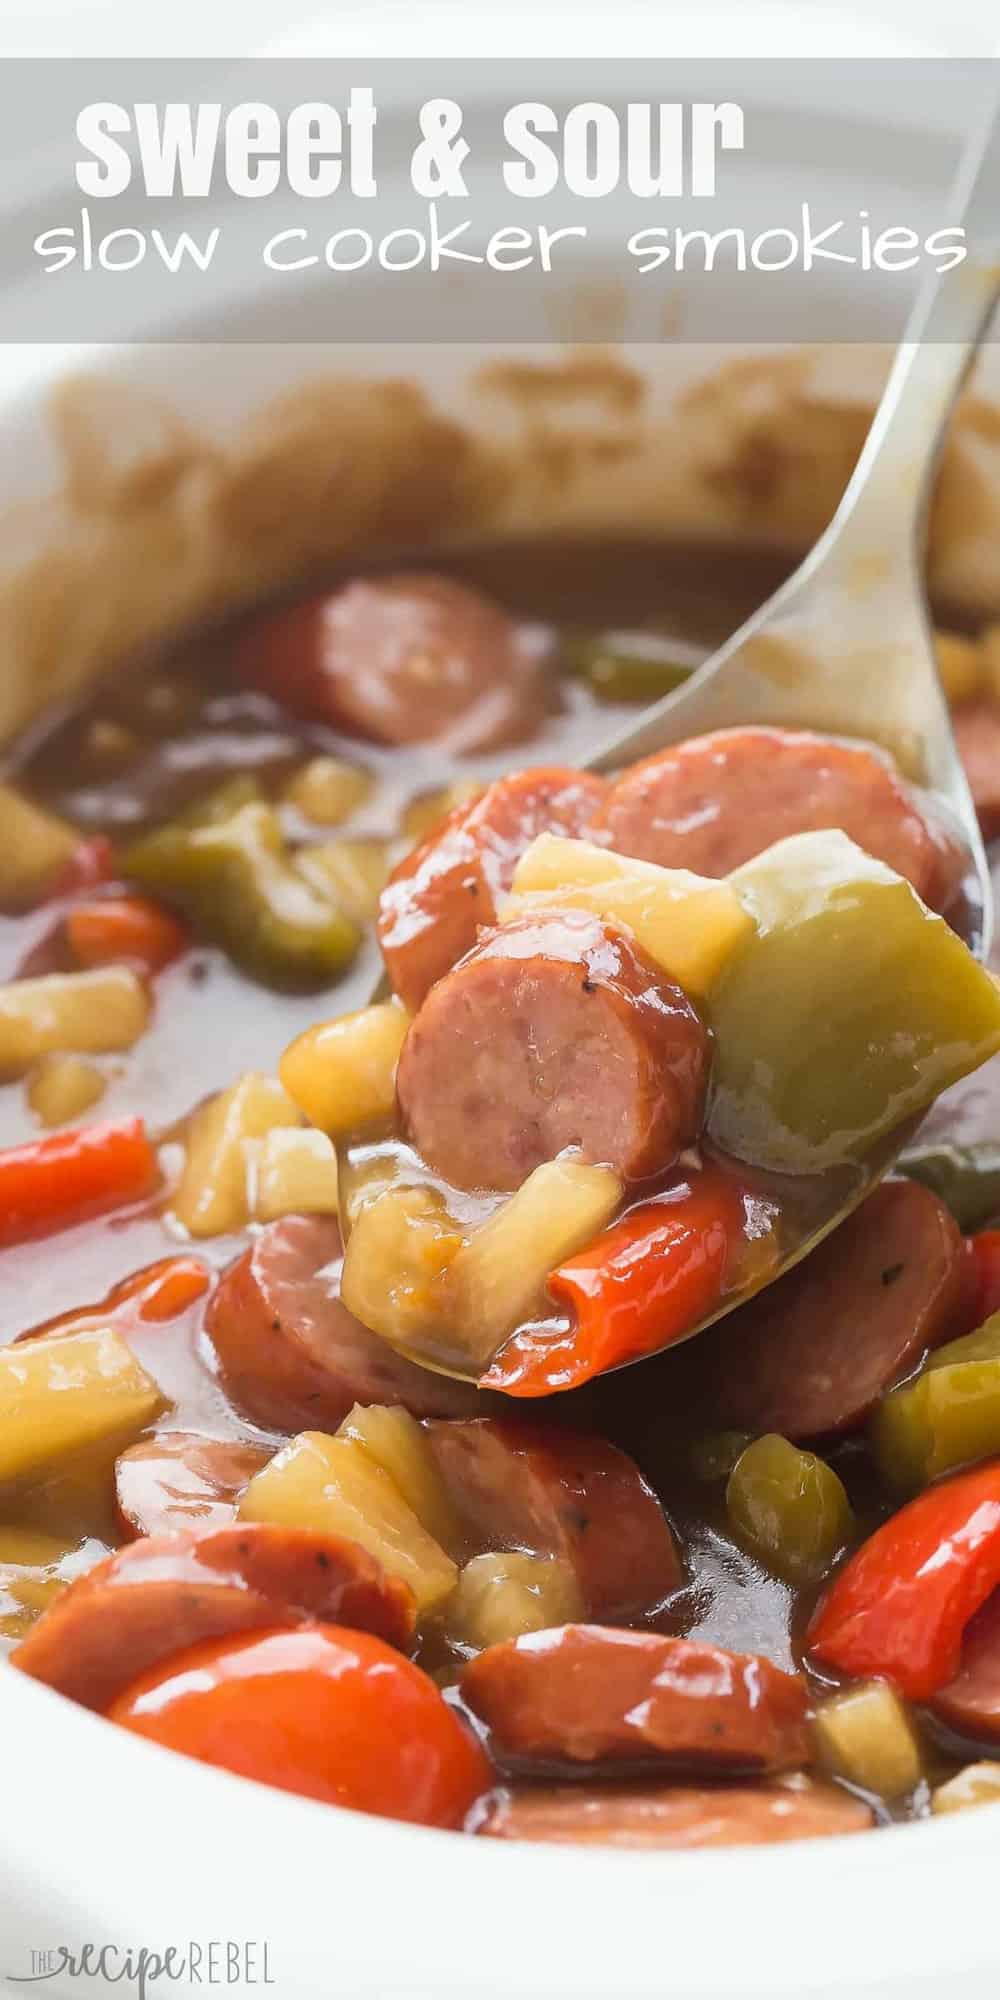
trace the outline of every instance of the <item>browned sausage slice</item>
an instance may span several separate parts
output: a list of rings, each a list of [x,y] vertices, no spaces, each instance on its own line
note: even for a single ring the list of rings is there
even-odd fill
[[[694,1787],[670,1785],[589,1787],[581,1784],[517,1787],[494,1792],[475,1812],[469,1830],[488,1837],[628,1848],[692,1849],[733,1845],[757,1845],[864,1831],[875,1823],[871,1809],[841,1788],[798,1777],[768,1785]]]
[[[214,1439],[190,1432],[162,1432],[133,1445],[118,1458],[115,1470],[117,1512],[124,1536],[149,1536],[184,1527],[218,1527],[235,1518],[235,1503],[253,1476],[272,1456],[269,1448],[244,1441]]]
[[[252,1629],[318,1619],[369,1630],[401,1649],[409,1644],[415,1623],[412,1596],[406,1585],[385,1575],[378,1563],[354,1542],[335,1536],[262,1524],[234,1524],[203,1534],[188,1530],[131,1543],[70,1585],[31,1630],[10,1658],[24,1671],[90,1708],[103,1710],[122,1688],[153,1664],[201,1640]]]
[[[986,1743],[1000,1743],[1000,1592],[995,1592],[968,1624],[963,1643],[960,1670],[954,1681],[935,1696],[931,1705],[934,1713],[958,1734]]]
[[[518,1549],[562,1558],[574,1568],[587,1616],[607,1618],[631,1616],[656,1608],[682,1584],[683,1575],[673,1535],[656,1497],[628,1456],[601,1438],[502,1419],[485,1418],[469,1422],[429,1423],[426,1428],[438,1468],[473,1544],[486,1549]]]
[[[684,867],[704,876],[723,876],[781,838],[806,831],[839,827],[866,851],[906,877],[931,908],[942,909],[958,887],[963,861],[951,838],[928,821],[888,761],[874,749],[805,732],[762,728],[735,728],[692,739],[665,750],[627,770],[613,790],[599,823],[617,851],[669,867]]]
[[[639,1180],[668,1167],[700,1131],[710,1064],[710,1034],[684,992],[652,964],[631,940],[591,914],[573,911],[521,918],[484,935],[477,947],[432,989],[408,1030],[397,1069],[397,1094],[403,1119],[418,1152],[432,1168],[457,1187],[515,1190],[537,1166],[572,1148],[589,1163],[609,1165],[628,1180]]]
[[[520,625],[482,594],[442,575],[401,572],[386,576],[354,579],[333,592],[256,621],[240,641],[236,668],[292,709],[373,741],[396,746],[439,741],[458,751],[479,750],[521,741],[536,728],[544,712],[542,665],[544,647],[538,629]]]
[[[460,1687],[465,1702],[487,1723],[499,1747],[510,1755],[559,1763],[641,1762],[703,1769],[716,1774],[766,1773],[795,1768],[809,1758],[808,1699],[803,1681],[760,1656],[735,1654],[699,1641],[594,1625],[571,1624],[489,1647],[464,1669]]]
[[[239,1410],[263,1427],[290,1433],[307,1427],[335,1429],[355,1402],[403,1404],[415,1415],[455,1416],[472,1413],[480,1404],[475,1389],[424,1370],[397,1354],[349,1313],[338,1295],[343,1247],[337,1221],[326,1217],[288,1217],[267,1227],[224,1275],[209,1305],[205,1321],[225,1390]]]
[[[805,1260],[758,1297],[679,1351],[669,1364],[696,1412],[710,1425],[762,1433],[776,1431],[793,1440],[848,1429],[861,1421],[881,1394],[918,1364],[925,1352],[960,1330],[967,1280],[963,1240],[953,1217],[934,1194],[914,1182],[885,1182]]]
[[[987,699],[965,703],[955,710],[953,720],[956,741],[965,769],[973,799],[985,836],[992,839],[1000,830],[1000,703]]]
[[[586,830],[609,793],[605,780],[562,767],[531,769],[493,783],[474,804],[458,808],[419,846],[398,864],[381,895],[378,933],[390,981],[409,1010],[415,1013],[432,985],[475,945],[478,929],[496,923],[499,896],[510,888],[518,861],[534,838],[546,831],[575,837]]]

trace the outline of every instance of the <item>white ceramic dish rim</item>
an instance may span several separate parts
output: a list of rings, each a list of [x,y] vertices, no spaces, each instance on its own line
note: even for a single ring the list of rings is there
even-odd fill
[[[465,1841],[340,1812],[259,1788],[142,1745],[11,1672],[3,1672],[1,1698],[6,1813],[0,1840],[0,1978],[25,1973],[30,1951],[94,1939],[161,1947],[190,1938],[254,1938],[269,1942],[271,1975],[283,1997],[319,1993],[456,1996],[517,1994],[749,1996],[892,1995],[992,1992],[1000,1956],[992,1894],[999,1819],[995,1809],[882,1832],[875,1839],[823,1841],[758,1852],[737,1849],[697,1855],[621,1854]],[[2,414],[9,442],[35,430],[37,408],[31,391]],[[170,351],[161,349],[155,373],[171,372]]]

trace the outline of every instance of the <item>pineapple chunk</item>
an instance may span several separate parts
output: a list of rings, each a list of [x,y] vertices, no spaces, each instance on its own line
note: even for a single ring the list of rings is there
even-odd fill
[[[446,1212],[439,1196],[427,1187],[386,1188],[378,1197],[365,1202],[355,1215],[346,1247],[341,1282],[343,1303],[363,1323],[395,1347],[418,1358],[426,1352],[431,1364],[450,1347],[450,1318],[442,1281],[462,1245],[461,1233]]]
[[[401,1407],[355,1405],[336,1434],[356,1441],[387,1472],[418,1519],[439,1544],[452,1556],[462,1551],[463,1530],[441,1479],[424,1429],[414,1417]]]
[[[479,1367],[486,1365],[504,1339],[544,1298],[546,1278],[559,1264],[586,1246],[608,1223],[622,1200],[623,1186],[611,1169],[560,1159],[541,1164],[503,1205],[467,1239],[450,1266],[447,1282],[449,1316],[460,1350]]]
[[[0,987],[0,1074],[7,1077],[24,1075],[35,1062],[50,1054],[71,1051],[84,1054],[116,1053],[131,1048],[147,1027],[151,1000],[144,984],[128,967],[114,966],[89,971],[31,977]]]
[[[965,1767],[953,1777],[934,1790],[931,1799],[932,1812],[940,1814],[982,1805],[1000,1803],[1000,1762],[982,1761]]]
[[[0,1527],[0,1572],[6,1580],[7,1571],[54,1569],[71,1551],[62,1538],[36,1527]]]
[[[420,1522],[387,1471],[358,1439],[313,1432],[294,1438],[250,1483],[238,1504],[239,1518],[331,1532],[356,1541],[380,1562],[387,1573],[406,1582],[414,1593],[418,1614],[431,1612],[451,1594],[457,1579],[456,1565]]]
[[[313,1128],[275,1127],[259,1142],[247,1141],[245,1151],[257,1146],[252,1156],[252,1212],[256,1220],[267,1223],[290,1214],[337,1214],[339,1206],[339,1174],[336,1154],[329,1137]]]
[[[70,1054],[51,1054],[41,1059],[30,1071],[26,1083],[26,1095],[30,1109],[42,1125],[52,1127],[71,1122],[81,1117],[101,1099],[107,1089],[107,1078],[98,1066],[82,1057]]]
[[[420,842],[452,812],[461,806],[468,805],[483,794],[484,786],[482,780],[468,779],[455,780],[447,787],[418,794],[408,802],[400,822],[400,832],[412,843]]]
[[[51,1471],[62,1459],[103,1439],[120,1437],[123,1446],[157,1416],[167,1403],[156,1382],[140,1365],[129,1348],[111,1328],[100,1328],[69,1334],[54,1334],[15,1344],[0,1351],[0,1481]]]
[[[920,1748],[903,1702],[887,1682],[874,1680],[833,1695],[819,1705],[812,1725],[818,1757],[831,1773],[885,1800],[895,1800],[913,1791],[924,1776]]]
[[[298,1036],[285,1051],[278,1068],[282,1083],[313,1124],[337,1139],[390,1116],[394,1108],[396,1067],[410,1017],[396,1001],[388,1001],[321,1023]]]
[[[346,1244],[363,1207],[389,1190],[398,1189],[401,1184],[418,1185],[423,1169],[419,1158],[412,1150],[391,1139],[345,1147],[338,1152],[340,1209],[343,1236]]]
[[[626,925],[647,955],[695,998],[706,998],[733,953],[754,931],[754,922],[728,881],[704,879],[685,870],[661,868],[584,842],[543,833],[528,847],[515,872],[512,893],[501,908],[502,920],[545,907],[581,908]]]
[[[557,1265],[591,1241],[612,1217],[622,1198],[622,1184],[611,1170],[565,1159],[539,1165],[519,1190],[469,1235],[448,1213],[438,1192],[425,1186],[386,1186],[354,1211],[342,1272],[341,1296],[351,1312],[393,1346],[418,1362],[474,1379],[508,1334],[544,1299],[546,1278]]]
[[[192,1237],[204,1238],[226,1234],[243,1227],[251,1215],[247,1183],[247,1142],[264,1138],[273,1128],[295,1126],[298,1118],[297,1107],[276,1080],[250,1072],[229,1089],[214,1096],[196,1111],[189,1126],[185,1164],[173,1200],[173,1213]]]
[[[520,1636],[578,1620],[584,1609],[577,1579],[571,1566],[560,1558],[515,1552],[481,1554],[464,1566],[447,1612],[447,1636],[463,1650],[478,1651]]]
[[[19,1639],[74,1578],[103,1558],[109,1552],[104,1544],[92,1539],[67,1543],[65,1539],[34,1528],[0,1528],[0,1638]]]
[[[29,908],[50,890],[71,858],[81,838],[73,827],[36,805],[10,786],[0,784],[0,848],[3,858],[0,868],[0,908],[11,913]]]
[[[310,760],[295,773],[285,787],[284,800],[316,825],[339,826],[364,804],[374,786],[371,772],[336,758],[324,755]]]

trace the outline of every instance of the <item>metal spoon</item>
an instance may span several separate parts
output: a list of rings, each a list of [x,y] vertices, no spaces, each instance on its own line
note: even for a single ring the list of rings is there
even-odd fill
[[[682,687],[660,701],[591,757],[589,769],[611,771],[694,734],[735,724],[758,723],[805,727],[874,742],[889,750],[906,776],[934,791],[951,809],[968,849],[975,881],[967,940],[980,957],[988,952],[992,934],[992,892],[981,837],[938,676],[921,575],[930,481],[948,418],[1000,297],[1000,242],[996,242],[1000,181],[1000,103],[993,104],[986,125],[965,151],[949,214],[965,226],[970,256],[946,276],[930,279],[917,299],[852,478],[830,525],[794,574]],[[997,252],[984,254],[992,238]]]
[[[609,772],[705,730],[750,723],[805,727],[878,744],[890,752],[905,775],[935,793],[950,813],[970,855],[962,934],[979,957],[986,957],[992,936],[992,891],[982,841],[936,668],[922,581],[922,558],[930,477],[949,415],[1000,296],[1000,263],[977,254],[981,239],[994,227],[1000,175],[1000,100],[963,160],[951,209],[956,225],[963,221],[974,253],[951,273],[928,283],[916,302],[860,458],[833,521],[798,570],[680,689],[661,700],[590,758],[588,769]],[[821,1202],[792,1234],[766,1277],[735,1291],[690,1334],[724,1315],[791,1267],[839,1224],[890,1168],[915,1128],[912,1120],[878,1140],[847,1181],[834,1175]],[[405,1349],[426,1366],[475,1380],[482,1364],[435,1352],[433,1343]]]

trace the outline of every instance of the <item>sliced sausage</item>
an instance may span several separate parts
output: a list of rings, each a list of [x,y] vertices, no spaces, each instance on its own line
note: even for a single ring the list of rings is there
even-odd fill
[[[480,750],[521,741],[536,729],[544,713],[543,652],[537,629],[520,625],[482,594],[441,575],[402,572],[379,577],[356,578],[335,591],[259,620],[244,635],[237,652],[236,670],[294,710],[375,742],[396,745],[439,742],[459,751]]]
[[[198,1641],[235,1632],[318,1619],[368,1630],[402,1649],[408,1645],[414,1628],[413,1598],[406,1584],[385,1575],[379,1564],[356,1543],[336,1536],[263,1524],[235,1524],[204,1534],[186,1530],[129,1544],[70,1585],[10,1656],[17,1667],[88,1707],[101,1710],[141,1672]]]
[[[219,1440],[188,1432],[163,1432],[140,1441],[118,1457],[115,1470],[117,1515],[125,1537],[157,1535],[177,1528],[194,1527],[204,1529],[223,1525],[235,1517],[235,1503],[247,1485],[272,1455],[269,1448],[238,1440]]]
[[[808,1697],[803,1681],[760,1656],[732,1653],[700,1641],[585,1624],[571,1624],[491,1646],[465,1667],[461,1682],[462,1698],[488,1725],[500,1749],[514,1756],[560,1763],[637,1762],[699,1768],[718,1774],[764,1773],[796,1768],[809,1757]]]
[[[973,799],[985,836],[993,839],[1000,831],[1000,703],[986,698],[962,704],[953,714],[953,724],[957,746],[964,765]]]
[[[1000,1592],[995,1592],[970,1621],[964,1636],[960,1670],[955,1679],[935,1696],[931,1705],[934,1713],[958,1734],[986,1743],[1000,1743]]]
[[[343,1241],[335,1218],[288,1217],[267,1227],[223,1275],[206,1314],[206,1329],[214,1350],[222,1383],[235,1406],[255,1423],[289,1433],[305,1428],[336,1428],[355,1402],[402,1404],[416,1415],[454,1416],[472,1413],[480,1404],[474,1388],[428,1372],[397,1354],[346,1310],[339,1293]]]
[[[710,1034],[689,999],[630,939],[587,912],[564,912],[522,918],[486,933],[466,957],[432,989],[408,1030],[397,1069],[397,1094],[402,1117],[418,1152],[431,1167],[458,1188],[515,1190],[537,1166],[572,1148],[586,1161],[610,1166],[630,1182],[667,1168],[701,1129],[710,1062]]]
[[[474,1543],[486,1549],[515,1549],[563,1558],[574,1570],[587,1616],[606,1618],[628,1617],[658,1607],[684,1580],[673,1535],[657,1499],[630,1458],[603,1439],[515,1421],[485,1418],[470,1422],[428,1423],[426,1432],[449,1496]]]
[[[539,833],[550,832],[574,837],[584,833],[609,794],[605,780],[558,766],[525,771],[493,783],[474,803],[458,808],[395,869],[381,895],[378,934],[390,982],[409,1010],[415,1013],[432,985],[475,945],[478,929],[491,926],[497,921],[499,896],[510,888],[519,859]]]
[[[954,1219],[936,1196],[915,1182],[885,1182],[809,1257],[755,1299],[694,1340],[671,1360],[679,1390],[710,1425],[760,1434],[775,1431],[793,1440],[849,1429],[862,1421],[880,1395],[917,1365],[926,1351],[961,1330],[968,1278],[963,1241]]]
[[[608,1785],[593,1788],[580,1784],[512,1787],[495,1792],[475,1811],[468,1830],[486,1837],[629,1848],[692,1849],[733,1845],[758,1845],[865,1831],[875,1823],[871,1808],[841,1788],[799,1776],[769,1785],[716,1786]]]
[[[953,895],[963,870],[962,856],[950,838],[926,819],[887,759],[874,749],[805,732],[764,728],[735,728],[692,739],[665,750],[627,770],[612,791],[599,823],[617,851],[669,867],[686,867],[704,876],[721,877],[783,837],[811,830],[840,828],[866,851],[905,877],[932,908],[943,908]]]

